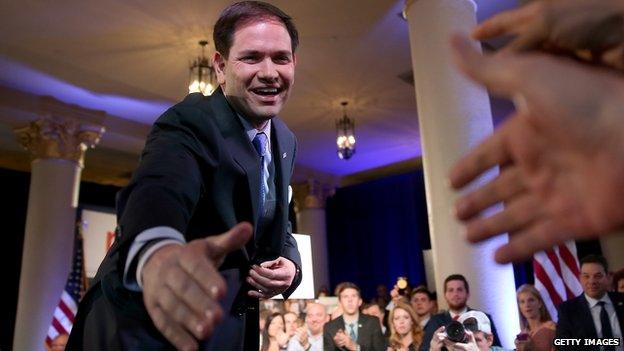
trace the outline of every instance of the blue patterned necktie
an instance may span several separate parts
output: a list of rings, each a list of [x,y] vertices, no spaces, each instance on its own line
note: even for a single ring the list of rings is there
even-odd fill
[[[259,204],[260,212],[260,216],[262,216],[265,201],[268,189],[268,171],[266,163],[267,148],[267,144],[268,140],[267,135],[263,132],[257,133],[252,142],[252,143],[258,154],[261,158],[260,167],[260,178],[261,182],[260,187],[260,200]]]
[[[354,323],[350,323],[349,326],[350,332],[349,330],[349,335],[351,339],[355,342],[357,341],[356,338],[355,329],[355,325]]]

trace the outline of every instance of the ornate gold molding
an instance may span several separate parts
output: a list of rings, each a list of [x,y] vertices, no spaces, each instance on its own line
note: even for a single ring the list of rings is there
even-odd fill
[[[22,127],[14,128],[19,144],[30,152],[34,159],[58,158],[77,162],[80,167],[83,167],[84,155],[87,148],[93,148],[98,142],[105,130],[103,126],[91,124],[84,124],[72,119],[66,119],[55,117],[45,116]]]

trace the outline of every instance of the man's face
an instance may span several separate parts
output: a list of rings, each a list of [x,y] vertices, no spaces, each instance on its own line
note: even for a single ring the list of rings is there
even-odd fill
[[[327,319],[327,314],[325,310],[325,307],[319,304],[312,304],[308,306],[306,317],[306,323],[308,328],[312,335],[317,335],[322,333],[323,327]]]
[[[419,318],[431,313],[432,303],[427,294],[423,293],[415,293],[411,298],[410,302],[414,310]]]
[[[340,293],[339,297],[339,301],[345,315],[353,315],[357,313],[362,303],[362,301],[358,292],[358,291],[352,288],[346,288]]]
[[[609,281],[608,276],[603,267],[603,266],[597,263],[586,263],[581,266],[580,280],[585,294],[594,299],[600,299],[608,290]]]
[[[364,314],[368,315],[373,316],[379,319],[381,325],[383,322],[384,314],[378,305],[374,304],[367,308],[362,311]]]
[[[296,323],[297,321],[297,316],[293,313],[292,312],[284,314],[284,320],[286,333],[290,336],[294,335],[295,332],[297,328],[298,327]]]
[[[617,283],[617,292],[624,293],[624,278],[622,279],[620,279]]]
[[[478,331],[474,333],[474,335],[477,346],[480,351],[489,351],[489,350],[493,343],[493,339],[492,335],[488,335],[483,332],[479,331]]]
[[[445,290],[445,298],[448,304],[450,309],[457,310],[463,309],[466,305],[469,295],[467,291],[463,281],[459,280],[451,280],[447,282]]]
[[[291,39],[284,25],[276,20],[250,22],[237,28],[233,37],[233,42],[227,59],[219,53],[215,54],[215,66],[218,82],[222,86],[227,97],[237,111],[250,120],[252,124],[257,125],[274,117],[280,112],[288,97],[294,81],[294,71],[296,59],[292,52]]]

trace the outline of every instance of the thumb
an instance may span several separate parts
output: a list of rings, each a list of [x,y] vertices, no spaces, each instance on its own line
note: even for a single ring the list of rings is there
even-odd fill
[[[253,230],[251,225],[247,222],[241,222],[233,227],[228,231],[222,234],[208,237],[209,238],[204,239],[207,245],[207,254],[215,263],[217,267],[221,264],[227,254],[241,248],[248,242],[252,235]]]

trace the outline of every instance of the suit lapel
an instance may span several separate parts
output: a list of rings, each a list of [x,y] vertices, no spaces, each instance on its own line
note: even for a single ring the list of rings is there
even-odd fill
[[[226,144],[227,148],[233,159],[244,171],[247,177],[251,207],[252,219],[254,230],[257,226],[259,203],[259,196],[255,196],[260,193],[260,159],[258,155],[245,132],[243,127],[238,118],[236,113],[227,102],[220,88],[213,93],[211,100],[211,106],[214,112],[213,115],[219,127]]]
[[[609,296],[614,306],[619,323],[620,327],[620,329],[624,329],[624,294],[613,292],[608,292]],[[621,331],[624,332],[624,330]]]
[[[579,309],[579,314],[585,317],[579,319],[583,329],[589,331],[589,337],[596,338],[597,334],[596,328],[594,324],[592,315],[590,309],[589,303],[586,298],[584,294],[582,294],[578,297]]]

